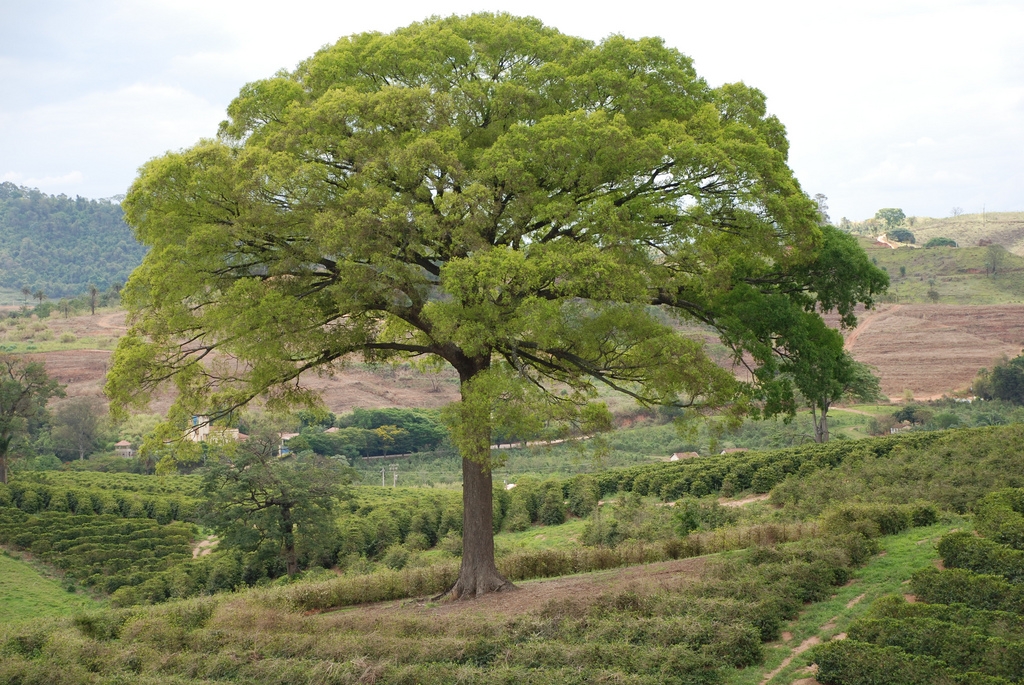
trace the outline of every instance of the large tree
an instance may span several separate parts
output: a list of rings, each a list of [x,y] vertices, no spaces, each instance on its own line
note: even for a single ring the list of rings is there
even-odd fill
[[[217,416],[260,396],[269,406],[317,401],[297,380],[301,371],[334,369],[360,354],[370,363],[417,355],[439,359],[459,372],[462,399],[447,415],[463,459],[464,545],[460,577],[451,594],[460,598],[509,587],[494,565],[490,442],[493,432],[555,421],[590,429],[608,424],[607,410],[593,401],[599,384],[650,403],[747,408],[759,397],[768,413],[793,408],[793,389],[778,365],[804,319],[835,308],[850,325],[856,302],[868,302],[885,281],[848,237],[818,225],[818,211],[788,169],[786,133],[757,90],[736,83],[713,89],[696,76],[689,59],[656,39],[609,38],[599,44],[565,36],[533,19],[483,14],[425,21],[386,35],[371,33],[345,37],[288,72],[244,86],[215,138],[146,163],[124,202],[127,220],[150,251],[123,292],[132,327],[120,342],[106,390],[119,406],[145,401],[156,386],[173,378],[179,394],[170,419],[181,422],[192,413]],[[658,308],[713,326],[755,376],[745,385],[710,361],[699,341],[687,337]]]
[[[8,354],[0,354],[0,483],[8,483],[8,465],[12,443],[20,436],[26,433],[31,422],[38,419],[45,412],[47,401],[52,397],[64,396],[63,388],[58,382],[47,375],[43,364],[31,361],[19,356]]]

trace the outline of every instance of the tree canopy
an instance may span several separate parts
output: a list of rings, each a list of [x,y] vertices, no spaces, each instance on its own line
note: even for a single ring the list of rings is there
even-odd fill
[[[892,230],[901,226],[906,219],[906,215],[901,208],[883,208],[876,212],[875,218],[885,223],[887,230]]]
[[[849,236],[819,224],[819,213],[786,166],[788,146],[783,125],[767,112],[763,93],[739,83],[712,88],[695,74],[690,59],[655,38],[632,40],[615,35],[597,44],[560,33],[534,19],[482,14],[429,20],[386,34],[366,33],[343,38],[288,72],[244,86],[215,138],[146,163],[124,202],[127,220],[150,251],[125,288],[123,300],[131,313],[131,330],[119,343],[106,389],[116,403],[145,402],[156,385],[173,378],[180,393],[170,418],[227,412],[258,396],[270,406],[317,401],[297,380],[301,371],[337,369],[358,354],[371,363],[424,354],[449,364],[459,373],[463,399],[446,414],[453,440],[463,455],[464,553],[456,597],[508,587],[493,565],[489,443],[493,431],[557,421],[588,431],[608,425],[608,410],[594,401],[598,384],[629,394],[643,403],[750,409],[756,399],[768,414],[794,407],[793,383],[780,369],[821,311],[837,310],[847,326],[887,281]],[[686,337],[658,309],[713,326],[754,378],[745,385],[711,361],[700,342]]]
[[[45,414],[47,401],[52,397],[60,397],[64,395],[63,387],[56,380],[49,378],[42,363],[27,360],[23,357],[7,354],[0,354],[0,483],[7,483],[9,454],[13,443],[28,431],[31,422],[37,421]]]

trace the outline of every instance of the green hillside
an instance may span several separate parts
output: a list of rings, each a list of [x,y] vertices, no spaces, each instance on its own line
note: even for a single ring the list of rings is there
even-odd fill
[[[25,286],[33,292],[41,291],[49,298],[72,297],[86,292],[91,283],[102,291],[123,283],[145,254],[145,248],[136,241],[122,218],[123,214],[119,205],[108,201],[49,195],[33,189],[2,183],[0,187],[0,288],[7,291],[5,299],[10,303],[24,301],[20,291]]]
[[[0,616],[4,616],[4,620],[13,622],[52,616],[62,616],[92,608],[99,608],[100,604],[78,592],[69,592],[56,578],[48,577],[26,561],[15,555],[5,552],[0,555]]]
[[[1024,302],[1024,257],[1006,251],[1002,251],[995,275],[991,273],[990,247],[902,247],[895,249],[877,243],[871,238],[859,237],[859,241],[875,264],[887,271],[891,279],[889,292],[885,300],[902,303],[927,303],[973,305],[1015,303]],[[920,246],[924,241],[915,227],[914,233]],[[937,300],[928,295],[930,290],[938,294]]]

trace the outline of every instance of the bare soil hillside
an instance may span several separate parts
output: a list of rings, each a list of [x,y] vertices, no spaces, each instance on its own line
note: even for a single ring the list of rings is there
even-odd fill
[[[328,409],[336,413],[350,412],[353,408],[408,407],[434,408],[447,404],[458,398],[457,376],[453,371],[434,374],[420,373],[407,367],[372,369],[363,365],[354,365],[331,377],[309,373],[302,376],[301,383],[320,392]],[[54,315],[44,321],[57,339],[62,333],[73,333],[79,341],[89,340],[98,342],[95,348],[63,349],[29,354],[44,362],[50,375],[67,385],[68,397],[102,396],[102,388],[116,339],[126,331],[124,311],[116,311],[64,318]],[[174,398],[170,393],[155,397],[150,411],[164,413]]]
[[[909,390],[921,400],[967,388],[981,367],[991,367],[995,358],[1018,355],[1024,345],[1024,304],[979,306],[888,304],[860,314],[860,325],[847,334],[846,346],[856,358],[877,368],[884,392],[895,400]],[[434,375],[421,373],[408,367],[374,369],[356,363],[332,376],[305,375],[300,382],[320,392],[328,409],[341,414],[356,408],[403,407],[440,407],[458,398],[457,378],[452,371]],[[69,331],[81,341],[96,341],[86,348],[45,351],[31,355],[45,363],[50,374],[66,385],[68,396],[102,396],[102,387],[116,338],[125,331],[123,312],[103,312],[93,316],[51,317],[45,322],[57,337]],[[164,413],[173,398],[167,393],[155,399],[150,410]],[[728,363],[709,339],[713,355]]]
[[[979,369],[993,366],[993,361],[1004,355],[1011,357],[1019,354],[1024,346],[1024,305],[957,306],[953,305],[891,305],[881,305],[871,311],[861,313],[859,326],[846,336],[846,347],[856,359],[874,366],[881,380],[883,392],[895,400],[909,389],[917,399],[929,399],[969,387]]]

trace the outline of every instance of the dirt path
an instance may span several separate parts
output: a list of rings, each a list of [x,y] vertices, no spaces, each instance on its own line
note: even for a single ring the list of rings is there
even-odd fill
[[[753,495],[737,500],[731,500],[724,498],[720,498],[718,501],[721,506],[728,507],[739,507],[768,499],[770,495],[768,492],[763,494]]]
[[[690,558],[578,575],[566,576],[554,579],[520,582],[517,590],[507,593],[493,593],[469,602],[444,602],[434,603],[424,599],[410,601],[381,603],[371,607],[363,606],[359,610],[393,618],[412,613],[416,615],[446,616],[462,614],[513,615],[540,610],[553,601],[561,601],[574,597],[591,597],[606,592],[620,592],[636,589],[674,588],[697,580],[706,565],[706,558]]]
[[[844,343],[844,349],[848,351],[852,349],[860,335],[877,319],[884,316],[885,318],[901,309],[902,305],[896,304],[889,308],[884,310],[873,310],[869,313],[859,322],[857,326],[846,339]]]

